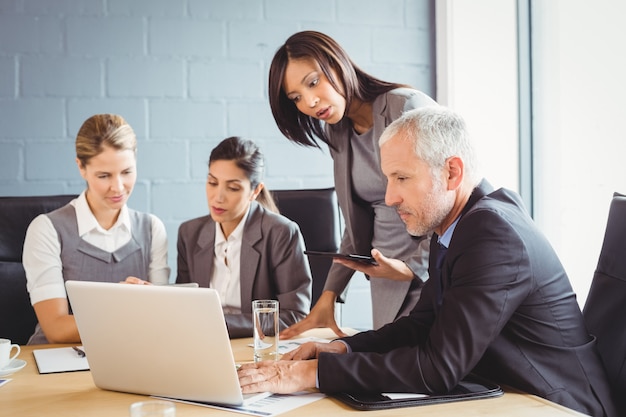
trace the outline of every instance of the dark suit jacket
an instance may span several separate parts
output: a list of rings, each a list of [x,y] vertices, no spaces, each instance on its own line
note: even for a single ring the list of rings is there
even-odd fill
[[[304,253],[304,242],[298,225],[281,215],[268,211],[256,202],[252,202],[243,233],[241,252],[240,278],[241,282],[241,306],[242,314],[225,314],[229,334],[231,338],[252,336],[252,314],[251,301],[257,299],[275,299],[279,300],[281,330],[304,318],[310,310],[312,280],[309,265]],[[201,287],[208,287],[213,272],[215,231],[216,223],[209,215],[184,222],[179,228],[177,245],[178,255],[178,264],[177,283],[197,282]]]
[[[343,340],[349,345],[353,353],[342,355],[320,354],[318,372],[320,389],[325,392],[348,391],[369,391],[442,393],[448,391],[471,371],[495,381],[542,397],[592,416],[615,415],[606,376],[595,347],[595,340],[587,333],[579,306],[567,276],[555,252],[524,209],[518,194],[502,189],[491,193],[491,186],[484,181],[474,191],[454,231],[442,268],[442,303],[436,312],[436,279],[427,281],[415,309],[409,315],[376,331],[365,332]],[[431,250],[437,239],[436,235],[432,237]],[[435,265],[431,255],[430,264]]]

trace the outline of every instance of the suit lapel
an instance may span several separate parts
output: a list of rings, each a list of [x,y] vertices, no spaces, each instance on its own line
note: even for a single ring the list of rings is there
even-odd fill
[[[216,223],[209,218],[209,219],[202,227],[198,235],[198,240],[193,255],[194,261],[193,266],[198,272],[189,271],[192,272],[190,276],[198,277],[198,284],[202,287],[209,287],[213,269],[215,235],[215,231]]]
[[[373,137],[379,139],[382,135],[387,126],[393,121],[389,120],[385,117],[384,112],[387,106],[387,94],[380,94],[372,104],[373,118],[373,127],[374,131],[373,133]],[[377,142],[375,147],[376,158],[380,169],[380,160],[381,162],[380,148]],[[383,176],[385,184],[386,184],[386,178]]]
[[[263,215],[263,208],[256,202],[252,202],[246,223],[244,227],[241,250],[240,269],[240,286],[242,307],[242,312],[251,312],[251,307],[250,303],[254,294],[252,294],[260,259],[260,255],[255,246],[263,237],[263,233],[261,228]]]
[[[438,243],[439,236],[435,233],[433,233],[430,244],[429,265],[429,275],[432,280],[436,290],[436,296],[434,308],[438,310],[441,304],[443,293],[450,284],[450,279],[448,267],[444,262],[447,249]],[[461,213],[459,222],[462,221],[463,216],[481,199],[493,191],[493,187],[487,180],[483,179],[474,189]],[[450,243],[454,242],[454,237]]]

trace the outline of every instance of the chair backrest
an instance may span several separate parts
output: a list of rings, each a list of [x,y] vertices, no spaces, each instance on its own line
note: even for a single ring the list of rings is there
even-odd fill
[[[281,190],[271,191],[281,214],[297,223],[301,230],[307,250],[337,252],[340,244],[340,213],[334,188],[327,188],[323,189]],[[332,264],[332,259],[321,257],[310,257],[309,261],[313,280],[312,305],[314,305],[322,292],[328,272]]]
[[[590,333],[596,336],[599,352],[607,372],[614,395],[620,409],[620,415],[626,415],[626,260],[626,196],[615,193],[611,202],[605,235],[598,263],[587,299],[583,310],[583,314]]]
[[[77,196],[73,195],[58,195],[52,196],[0,197],[0,318],[0,337],[12,339],[12,343],[25,344],[33,332],[37,321],[26,287],[26,278],[22,263],[22,254],[25,235],[30,222],[39,214],[49,212],[66,204]]]

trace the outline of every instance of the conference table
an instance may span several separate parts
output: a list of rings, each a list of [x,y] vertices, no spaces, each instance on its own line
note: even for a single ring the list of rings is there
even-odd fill
[[[152,399],[148,396],[102,390],[94,385],[90,372],[86,371],[44,374],[39,374],[33,354],[34,349],[60,347],[72,345],[41,345],[37,346],[22,346],[19,358],[27,362],[26,366],[19,371],[2,379],[12,379],[0,387],[0,416],[31,417],[39,416],[54,417],[128,417],[131,403]],[[329,396],[279,415],[286,417],[292,417],[360,415],[364,417],[418,415],[423,416],[479,416],[536,417],[583,416],[581,414],[544,399],[506,388],[502,397],[379,411],[360,411],[353,409],[330,397]],[[176,417],[215,416],[231,416],[244,415],[233,412],[177,402]],[[251,339],[244,339],[231,340],[235,361],[242,363],[252,361]],[[307,336],[332,338],[332,334],[327,328],[307,332]]]

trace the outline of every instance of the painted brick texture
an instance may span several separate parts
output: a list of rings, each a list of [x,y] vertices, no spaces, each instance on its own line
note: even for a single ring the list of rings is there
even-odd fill
[[[300,148],[288,142],[275,127],[267,99],[268,66],[276,49],[295,31],[310,29],[325,32],[340,42],[362,68],[381,78],[408,84],[434,95],[434,0],[323,0],[315,2],[299,0],[0,0],[0,195],[35,195],[80,192],[84,187],[74,161],[73,138],[84,119],[95,113],[109,112],[123,114],[138,134],[138,182],[130,206],[155,213],[168,225],[171,264],[174,271],[176,230],[182,221],[207,212],[203,186],[209,152],[214,145],[227,136],[240,135],[257,141],[267,157],[266,185],[271,189],[332,187],[332,165],[327,151]]]

